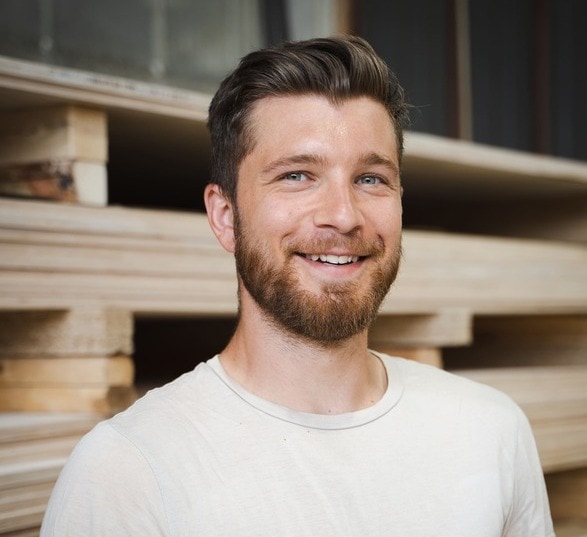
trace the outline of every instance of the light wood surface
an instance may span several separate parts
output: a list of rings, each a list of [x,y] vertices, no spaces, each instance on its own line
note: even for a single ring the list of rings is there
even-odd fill
[[[105,310],[86,307],[66,311],[36,311],[0,312],[0,358],[5,357],[57,356],[61,357],[74,356],[105,356],[132,353],[133,319],[129,311]]]

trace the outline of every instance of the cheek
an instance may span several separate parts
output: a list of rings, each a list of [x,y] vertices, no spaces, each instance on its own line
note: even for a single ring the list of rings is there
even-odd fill
[[[402,206],[401,202],[390,202],[389,204],[378,208],[379,209],[372,209],[369,213],[369,222],[373,229],[377,230],[377,233],[387,240],[396,240],[401,233],[402,227]]]
[[[259,228],[262,230],[272,231],[283,235],[288,233],[297,228],[303,223],[304,219],[303,211],[295,205],[282,203],[274,200],[268,202],[264,205],[264,209],[258,208],[255,216],[259,222]]]

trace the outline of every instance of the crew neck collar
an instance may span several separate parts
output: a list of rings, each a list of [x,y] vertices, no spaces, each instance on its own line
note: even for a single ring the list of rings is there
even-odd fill
[[[298,426],[315,429],[330,430],[348,429],[362,426],[378,419],[389,412],[400,400],[403,390],[401,371],[394,358],[374,351],[370,351],[381,360],[386,370],[388,381],[387,389],[381,399],[373,405],[357,411],[339,414],[318,414],[302,412],[268,401],[250,392],[228,375],[222,365],[218,355],[207,361],[206,364],[227,387],[244,402],[262,413],[272,417]]]

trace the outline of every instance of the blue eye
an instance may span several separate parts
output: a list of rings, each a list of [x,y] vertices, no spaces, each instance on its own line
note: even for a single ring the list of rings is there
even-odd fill
[[[357,180],[358,183],[369,185],[374,185],[379,184],[383,182],[381,178],[377,176],[371,175],[367,175],[365,176],[359,177]]]
[[[304,173],[300,172],[292,172],[285,174],[283,177],[284,179],[298,182],[302,181],[306,179],[306,175]]]

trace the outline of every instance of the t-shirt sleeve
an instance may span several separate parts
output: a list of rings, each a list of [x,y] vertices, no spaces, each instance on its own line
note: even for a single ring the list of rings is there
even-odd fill
[[[516,451],[513,463],[514,481],[513,500],[508,518],[504,537],[555,537],[544,477],[534,437],[529,422],[520,409],[518,422],[519,424]]]
[[[107,423],[102,423],[82,439],[71,455],[61,473],[51,496],[41,529],[41,537],[75,537],[122,536],[160,537],[169,535],[164,506],[157,481],[147,461],[136,447]]]

